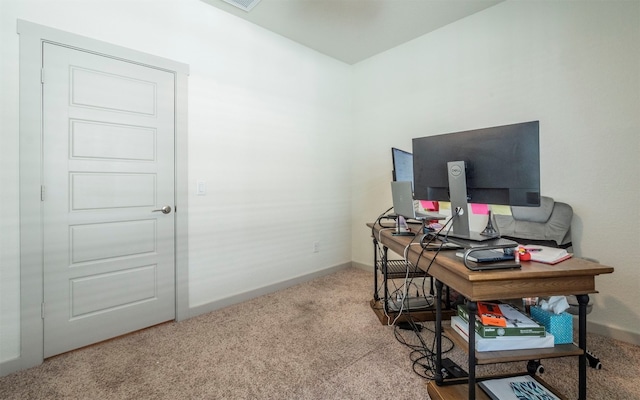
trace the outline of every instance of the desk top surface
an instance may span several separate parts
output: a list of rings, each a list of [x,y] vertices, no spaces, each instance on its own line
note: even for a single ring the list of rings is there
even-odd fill
[[[469,299],[474,301],[543,296],[598,293],[595,289],[595,275],[614,273],[612,267],[575,257],[554,265],[550,265],[531,261],[521,262],[521,269],[472,271],[465,267],[461,259],[455,255],[455,250],[444,250],[439,252],[432,263],[436,251],[423,251],[417,238],[409,236],[394,236],[392,227],[369,223],[377,240],[391,250],[400,255],[404,255],[406,247],[409,246],[407,253],[409,261],[425,271],[430,275],[459,292]]]

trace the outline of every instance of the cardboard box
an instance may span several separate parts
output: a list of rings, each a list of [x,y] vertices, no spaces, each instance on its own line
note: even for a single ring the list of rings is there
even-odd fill
[[[573,343],[573,319],[572,315],[566,312],[559,314],[543,310],[538,306],[530,308],[532,318],[536,320],[544,326],[548,332],[554,335],[554,344],[562,344]]]

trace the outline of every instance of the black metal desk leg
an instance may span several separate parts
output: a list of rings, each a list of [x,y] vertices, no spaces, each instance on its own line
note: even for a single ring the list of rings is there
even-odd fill
[[[587,382],[587,357],[586,353],[587,345],[586,341],[587,331],[586,327],[587,319],[587,305],[589,301],[589,296],[585,294],[576,296],[579,305],[578,318],[578,346],[584,351],[579,357],[579,400],[586,400]]]
[[[377,238],[376,240],[374,236],[373,242],[374,254],[374,292],[373,297],[375,302],[379,301],[378,284],[378,267],[379,269],[378,262],[378,243]]]
[[[476,347],[475,344],[475,323],[477,311],[477,303],[473,301],[469,301],[467,304],[469,323],[468,324],[468,334],[469,338],[468,353],[468,383],[469,387],[468,396],[469,400],[475,400],[475,394],[476,390],[475,385],[475,367],[476,363],[475,352]]]
[[[384,246],[383,245],[382,266],[383,284],[384,288],[383,289],[384,293],[383,300],[384,301],[383,305],[383,309],[386,315],[388,312],[388,303],[389,299],[388,280],[387,278],[388,274],[388,247]]]
[[[440,385],[443,383],[442,366],[442,305],[440,300],[442,297],[442,293],[443,283],[436,279],[435,278],[436,294],[435,300],[436,312],[435,329],[436,349],[436,370],[434,373],[434,379],[436,384]]]

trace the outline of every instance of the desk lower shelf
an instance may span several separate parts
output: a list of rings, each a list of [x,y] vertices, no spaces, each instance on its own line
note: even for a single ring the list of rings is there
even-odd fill
[[[419,277],[428,277],[428,274],[424,271],[414,266],[408,266],[404,260],[387,260],[387,279],[401,279]],[[382,261],[378,261],[377,269],[381,272],[383,271],[383,266]],[[406,269],[409,268],[409,271]]]
[[[370,306],[382,324],[387,325],[397,319],[397,322],[403,322],[411,320],[415,322],[431,321],[435,321],[436,316],[435,307],[418,310],[414,310],[409,312],[404,312],[398,317],[398,312],[389,311],[386,316],[383,309],[383,301],[372,299],[370,302]],[[456,310],[451,309],[445,310],[443,305],[442,314],[444,318],[449,318],[457,314]]]
[[[427,392],[432,400],[453,400],[466,399],[468,396],[468,392],[469,388],[467,383],[449,384],[440,386],[434,381],[429,381],[427,384]],[[492,400],[476,383],[475,398],[477,400]],[[562,400],[566,400],[568,399],[560,394],[543,380],[537,376],[533,377],[558,397]],[[494,377],[490,377],[490,379],[497,378],[501,378],[506,376],[498,376]]]
[[[481,365],[510,362],[535,360],[571,356],[580,356],[585,352],[574,344],[562,344],[549,348],[542,348],[519,350],[491,351],[485,352],[476,352],[475,356],[477,365]],[[463,338],[449,326],[443,326],[444,333],[449,338],[457,345],[464,350],[468,350],[468,342]]]

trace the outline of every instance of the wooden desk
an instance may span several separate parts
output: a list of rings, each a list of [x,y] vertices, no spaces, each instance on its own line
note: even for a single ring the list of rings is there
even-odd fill
[[[514,299],[528,297],[540,297],[556,295],[575,295],[579,303],[578,327],[579,367],[579,400],[586,400],[586,309],[589,298],[587,294],[596,293],[595,285],[595,276],[612,273],[614,268],[578,258],[572,258],[555,265],[549,265],[529,261],[521,263],[522,269],[491,271],[472,271],[466,268],[460,259],[455,256],[455,251],[443,251],[438,254],[434,262],[430,262],[437,253],[430,251],[423,252],[419,244],[412,244],[407,252],[407,258],[413,264],[423,269],[436,280],[437,298],[442,298],[443,283],[469,299],[469,321],[475,321],[476,302],[503,299]],[[368,224],[381,244],[399,254],[404,254],[407,246],[412,241],[412,237],[392,236],[393,230],[379,225]],[[477,362],[477,355],[475,351],[475,329],[470,325],[469,334],[469,399],[475,399],[475,366]],[[439,385],[438,390],[429,390],[441,398],[448,398],[444,389],[445,382],[439,372],[441,368],[441,334],[436,334],[436,380],[428,382],[430,386]],[[442,313],[440,302],[436,302],[436,332],[442,332]],[[455,398],[458,389],[451,392],[451,398]]]

